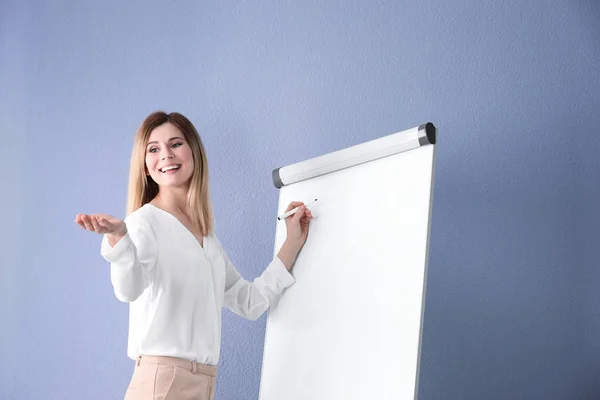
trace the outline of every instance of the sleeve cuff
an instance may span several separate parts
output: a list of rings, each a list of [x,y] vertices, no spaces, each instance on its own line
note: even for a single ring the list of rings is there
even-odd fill
[[[131,241],[128,231],[116,244],[113,248],[108,241],[107,235],[103,236],[101,248],[101,254],[107,261],[112,262],[116,262],[129,247],[131,243]]]
[[[291,273],[287,269],[281,260],[276,256],[275,256],[268,268],[272,273],[277,281],[279,282],[282,287],[286,288],[290,286],[295,283],[295,279]]]

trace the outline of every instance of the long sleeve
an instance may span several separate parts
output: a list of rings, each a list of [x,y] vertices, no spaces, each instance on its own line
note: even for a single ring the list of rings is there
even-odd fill
[[[252,320],[256,320],[268,309],[273,300],[287,288],[296,281],[276,255],[273,260],[267,267],[261,276],[250,282],[244,280],[229,259],[225,252],[221,247],[221,253],[225,260],[226,268],[224,301],[223,305],[242,317]]]
[[[102,237],[101,255],[110,262],[111,272],[111,280],[116,297],[122,302],[133,302],[140,296],[149,285],[152,279],[152,274],[156,260],[157,249],[155,237],[149,224],[140,217],[133,221],[126,221],[127,233],[111,248],[107,236]]]

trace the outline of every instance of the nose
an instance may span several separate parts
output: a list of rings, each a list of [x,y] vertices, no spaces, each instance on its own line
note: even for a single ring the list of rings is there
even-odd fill
[[[169,148],[163,155],[162,160],[165,160],[166,158],[171,159],[175,157]]]

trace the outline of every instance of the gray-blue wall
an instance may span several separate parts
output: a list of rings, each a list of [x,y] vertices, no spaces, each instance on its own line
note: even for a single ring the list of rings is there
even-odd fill
[[[100,237],[83,231],[72,221],[77,213],[106,212],[123,218],[129,158],[133,135],[145,116],[158,108],[187,114],[200,131],[208,151],[212,192],[219,236],[241,273],[249,280],[259,275],[272,257],[278,192],[271,183],[271,169],[432,121],[439,130],[429,272],[419,390],[421,399],[600,399],[600,288],[598,224],[600,220],[600,165],[596,159],[600,144],[600,3],[592,0],[518,2],[470,1],[274,2],[18,1],[0,2],[0,109],[2,213],[0,288],[1,325],[0,399],[120,399],[131,376],[132,364],[125,356],[128,308],[113,296],[107,264],[99,255]],[[216,399],[257,399],[266,317],[250,323],[224,310],[224,332]]]

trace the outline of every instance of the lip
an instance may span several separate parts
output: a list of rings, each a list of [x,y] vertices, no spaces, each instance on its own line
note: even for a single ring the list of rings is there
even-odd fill
[[[182,165],[180,164],[170,164],[159,168],[158,169],[159,172],[164,173],[172,171],[176,171],[181,168]],[[163,171],[164,168],[168,168],[166,167],[178,167],[178,168],[167,171]]]

